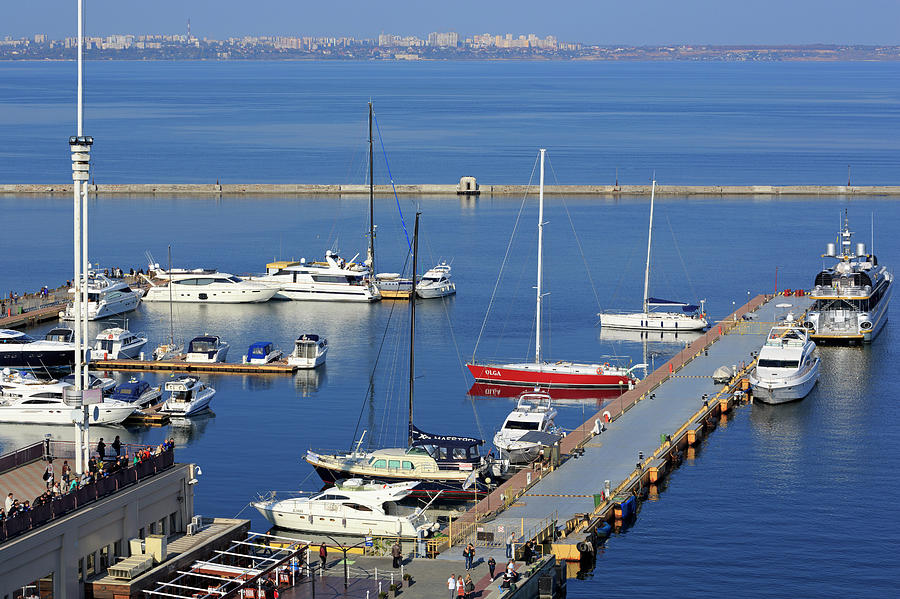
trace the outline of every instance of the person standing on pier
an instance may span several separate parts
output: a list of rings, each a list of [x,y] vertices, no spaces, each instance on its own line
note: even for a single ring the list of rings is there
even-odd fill
[[[513,556],[513,544],[515,540],[515,534],[511,531],[506,540],[506,558],[510,560]]]
[[[400,565],[402,555],[402,551],[399,542],[395,541],[391,548],[391,553],[393,560],[393,568],[398,569]]]
[[[448,578],[447,585],[450,592],[450,599],[455,599],[457,590],[456,578],[455,575],[451,574],[452,575]]]
[[[100,438],[97,444],[97,452],[99,456],[101,463],[105,459],[105,455],[106,445],[103,440],[103,438]]]
[[[492,582],[495,578],[496,561],[492,555],[488,560],[487,564],[488,566],[491,580]]]
[[[120,436],[117,434],[111,446],[116,453],[117,459],[121,454],[121,443]]]
[[[323,542],[320,546],[319,552],[319,556],[321,564],[321,570],[324,571],[326,567],[327,559],[327,545]]]

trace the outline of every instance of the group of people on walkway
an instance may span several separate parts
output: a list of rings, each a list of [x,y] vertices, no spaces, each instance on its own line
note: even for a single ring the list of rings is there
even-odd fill
[[[471,578],[470,574],[466,574],[464,578],[462,574],[451,574],[451,575],[447,582],[449,592],[450,592],[450,599],[457,599],[461,598],[466,599],[470,599],[475,590],[475,585]]]

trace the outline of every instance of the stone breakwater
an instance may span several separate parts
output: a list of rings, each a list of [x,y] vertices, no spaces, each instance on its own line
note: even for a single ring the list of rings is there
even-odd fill
[[[168,183],[164,184],[103,184],[89,185],[89,194],[106,195],[150,194],[214,196],[219,195],[358,195],[370,193],[367,185],[291,184],[179,184]],[[742,186],[726,185],[657,185],[657,195],[682,196],[800,195],[847,196],[889,196],[900,195],[900,185],[893,186],[757,185]],[[650,193],[650,185],[545,185],[545,194],[614,196],[644,196]],[[390,186],[377,184],[374,191],[380,195],[391,195],[395,189],[398,194],[411,195],[456,195],[458,190],[457,184],[419,184]],[[0,184],[0,194],[13,195],[72,195],[72,184]],[[479,195],[521,195],[527,192],[537,192],[537,186],[479,184],[478,190]]]

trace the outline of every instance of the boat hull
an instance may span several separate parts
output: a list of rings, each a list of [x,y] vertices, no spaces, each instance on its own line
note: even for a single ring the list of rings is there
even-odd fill
[[[546,370],[518,368],[513,365],[488,365],[466,364],[476,381],[508,385],[522,385],[555,388],[613,388],[626,389],[633,380],[629,375],[618,373],[609,373],[600,365],[585,365],[591,367],[584,372],[572,373],[560,369],[554,370],[555,365],[549,363]],[[594,369],[593,373],[587,372],[590,368]]]
[[[703,331],[708,325],[706,318],[694,317],[677,313],[630,313],[626,314],[600,313],[600,320],[601,327],[609,328],[635,330],[664,331]]]
[[[163,405],[160,411],[176,417],[187,417],[195,415],[205,411],[208,409],[215,392],[210,389],[195,400],[191,402],[187,406],[179,405],[182,402],[172,403],[166,401]]]
[[[200,303],[215,304],[260,303],[268,301],[274,297],[278,291],[275,287],[270,289],[263,286],[251,289],[231,289],[217,288],[210,285],[197,287],[197,289],[185,290],[188,286],[182,285],[172,294],[171,301],[175,303]],[[144,298],[144,302],[170,302],[169,290],[164,286],[150,287]]]
[[[130,292],[114,292],[116,297],[104,300],[99,303],[95,302],[88,302],[88,309],[87,318],[92,321],[107,318],[135,310],[140,302],[142,295],[140,291],[132,291]],[[64,311],[60,312],[60,319],[67,321],[75,321],[74,305],[70,303]]]
[[[256,502],[252,505],[271,524],[280,528],[303,532],[349,535],[357,535],[400,536],[413,537],[417,536],[417,530],[406,519],[394,516],[387,516],[383,519],[347,517],[312,515],[279,509],[264,502]]]
[[[69,425],[73,424],[72,414],[73,409],[66,406],[47,408],[29,408],[13,406],[0,406],[0,422],[20,424],[46,424]],[[89,424],[119,424],[128,418],[135,410],[135,406],[106,406],[102,403],[90,407],[89,414]]]
[[[755,369],[750,373],[749,380],[753,394],[754,401],[769,404],[776,404],[787,403],[801,400],[809,394],[817,383],[820,359],[816,358],[814,365],[799,376],[769,381],[761,381],[758,377]]]

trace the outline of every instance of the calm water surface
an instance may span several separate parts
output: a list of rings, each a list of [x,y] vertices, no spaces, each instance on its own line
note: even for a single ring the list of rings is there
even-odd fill
[[[792,406],[745,408],[707,440],[697,457],[675,472],[660,501],[645,504],[635,528],[610,540],[591,578],[570,585],[570,596],[591,598],[614,589],[643,597],[670,591],[673,579],[694,595],[771,596],[844,594],[885,588],[898,528],[896,486],[880,463],[898,443],[894,330],[890,324],[872,347],[823,350],[823,378],[809,398]],[[184,427],[96,431],[140,442],[156,442],[171,434],[179,441],[179,459],[200,463],[204,473],[196,494],[198,513],[250,516],[259,530],[266,524],[245,507],[258,491],[318,488],[318,479],[301,459],[307,448],[346,448],[364,428],[378,443],[403,443],[405,417],[407,304],[370,305],[278,302],[245,306],[176,306],[175,335],[187,338],[207,332],[220,334],[233,345],[228,358],[235,361],[252,341],[271,340],[286,350],[300,332],[325,334],[331,347],[325,369],[292,377],[204,376],[218,390],[211,415]],[[777,265],[780,288],[808,286],[822,264],[821,247],[834,236],[841,211],[847,207],[859,236],[868,241],[870,215],[876,213],[876,251],[888,266],[900,262],[897,244],[887,233],[900,225],[895,200],[788,199],[681,199],[658,202],[652,293],[665,296],[708,299],[711,316],[721,317],[752,293],[772,290]],[[348,257],[364,250],[366,201],[332,199],[179,199],[139,198],[92,200],[92,259],[103,265],[143,266],[148,248],[161,261],[171,243],[177,266],[213,266],[234,273],[259,272],[273,257],[315,257],[332,246]],[[468,399],[469,380],[461,364],[473,351],[521,199],[462,199],[422,197],[422,262],[451,259],[459,293],[449,301],[419,302],[416,422],[422,429],[490,437],[513,405],[512,399]],[[603,361],[610,354],[641,362],[644,349],[638,341],[608,339],[595,326],[597,307],[635,308],[640,300],[648,205],[645,199],[610,201],[568,198],[548,200],[546,212],[547,358]],[[7,231],[0,259],[0,291],[54,283],[69,276],[69,201],[65,199],[0,198]],[[527,202],[478,352],[479,357],[527,358],[532,353],[536,206]],[[401,270],[406,243],[391,200],[378,203],[380,264],[382,270]],[[168,335],[168,306],[147,303],[129,317],[130,329],[147,331],[154,343]],[[41,438],[46,428],[0,426],[0,450]],[[561,404],[559,424],[575,427],[597,406],[597,401]],[[647,348],[650,360],[660,364],[681,345],[653,341]],[[414,200],[403,199],[406,222],[411,225]],[[368,377],[374,372],[374,397],[367,399]],[[66,439],[72,433],[64,428],[51,432]],[[162,382],[165,375],[146,374],[147,380]]]

